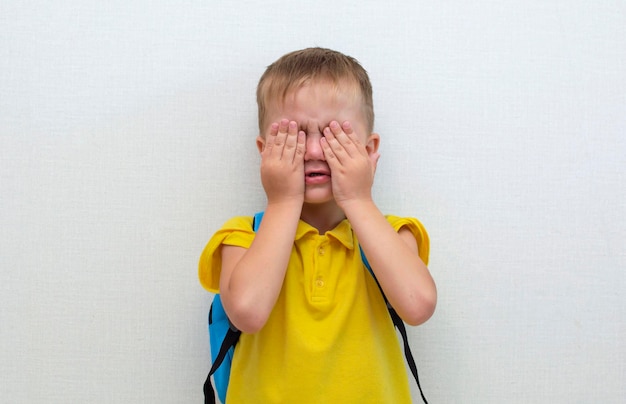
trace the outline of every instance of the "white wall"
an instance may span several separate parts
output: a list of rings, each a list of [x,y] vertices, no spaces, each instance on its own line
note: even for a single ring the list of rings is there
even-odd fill
[[[207,310],[212,297],[197,282],[197,259],[206,241],[226,218],[263,209],[264,196],[258,182],[254,89],[265,66],[287,51],[314,45],[331,47],[357,57],[372,75],[382,152],[375,193],[382,210],[421,218],[432,237],[431,267],[441,296],[436,314],[426,325],[410,330],[425,393],[432,403],[620,403],[626,401],[626,255],[625,160],[626,150],[626,4],[617,1],[415,2],[360,1],[349,5],[323,0],[308,5],[290,1],[9,1],[0,4],[0,393],[5,403],[200,403],[201,387],[208,367]]]

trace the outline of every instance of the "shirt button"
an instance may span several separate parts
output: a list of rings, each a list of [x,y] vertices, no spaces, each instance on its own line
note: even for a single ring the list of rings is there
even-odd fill
[[[316,285],[319,289],[320,288],[324,287],[324,281],[321,279],[317,279],[316,281]]]
[[[319,247],[318,251],[320,255],[322,255],[323,256],[325,252],[325,251],[324,247]]]

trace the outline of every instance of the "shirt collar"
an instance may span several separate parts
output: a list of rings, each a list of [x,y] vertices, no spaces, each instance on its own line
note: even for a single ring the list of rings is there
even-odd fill
[[[351,226],[348,220],[344,219],[333,229],[325,233],[325,236],[334,238],[349,249],[354,249],[354,238]],[[308,235],[319,235],[318,230],[300,219],[296,232],[295,240],[297,241]]]

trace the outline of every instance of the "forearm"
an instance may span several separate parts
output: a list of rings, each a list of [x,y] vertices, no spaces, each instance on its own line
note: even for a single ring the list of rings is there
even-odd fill
[[[371,200],[351,202],[344,210],[358,238],[360,244],[384,293],[391,304],[403,320],[412,325],[421,324],[430,318],[434,311],[437,297],[435,284],[426,266],[419,256],[415,239],[408,230],[396,232],[376,206]]]
[[[225,282],[221,291],[225,308],[231,321],[241,330],[247,332],[255,332],[262,328],[274,307],[282,286],[290,257],[301,208],[301,203],[288,204],[268,205],[261,223],[253,242],[230,271],[223,273]]]

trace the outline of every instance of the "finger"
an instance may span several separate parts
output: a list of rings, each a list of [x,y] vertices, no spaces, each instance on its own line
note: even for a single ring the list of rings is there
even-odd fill
[[[337,159],[336,155],[330,145],[329,137],[332,137],[332,133],[326,136],[326,132],[325,137],[321,137],[320,142],[325,160],[330,167],[332,171],[335,166],[339,163]],[[330,131],[327,127],[323,132]]]
[[[332,128],[334,122],[331,122],[329,127],[326,127],[323,132],[324,136],[322,139],[327,145],[329,149],[328,151],[332,152],[332,158],[340,162],[348,156],[343,146],[339,141],[335,133]]]
[[[294,162],[300,165],[304,165],[304,157],[306,149],[306,133],[303,131],[299,131],[297,138],[297,142],[295,151],[294,156]]]
[[[349,154],[354,155],[353,150],[363,155],[367,154],[365,147],[362,143],[357,134],[353,129],[352,125],[349,121],[345,121],[341,126],[343,131],[349,140],[349,142],[344,143],[344,147],[345,147]]]
[[[354,143],[359,141],[358,140],[352,129],[351,125],[347,121],[342,125],[335,121],[332,121],[329,125],[330,128],[339,145],[344,149],[345,153],[349,156],[354,156],[358,151],[357,144]],[[349,132],[344,131],[345,127]]]
[[[283,157],[288,160],[293,160],[293,157],[296,150],[298,139],[298,129],[296,121],[290,121],[288,125],[288,130],[283,153]]]
[[[350,122],[349,121],[345,121],[341,126],[343,131],[348,137],[355,146],[358,147],[362,144],[359,138],[358,137],[356,132],[354,132],[353,128]]]
[[[341,125],[344,132],[349,136],[354,133],[353,129],[350,122],[348,121],[346,121]]]
[[[272,123],[270,126],[269,132],[265,137],[265,145],[262,153],[271,154],[272,150],[274,146],[276,136],[278,132],[278,127],[279,127],[278,123]]]
[[[279,158],[282,156],[287,137],[289,124],[289,120],[283,119],[278,123],[278,127],[276,135],[274,139],[272,154]]]

